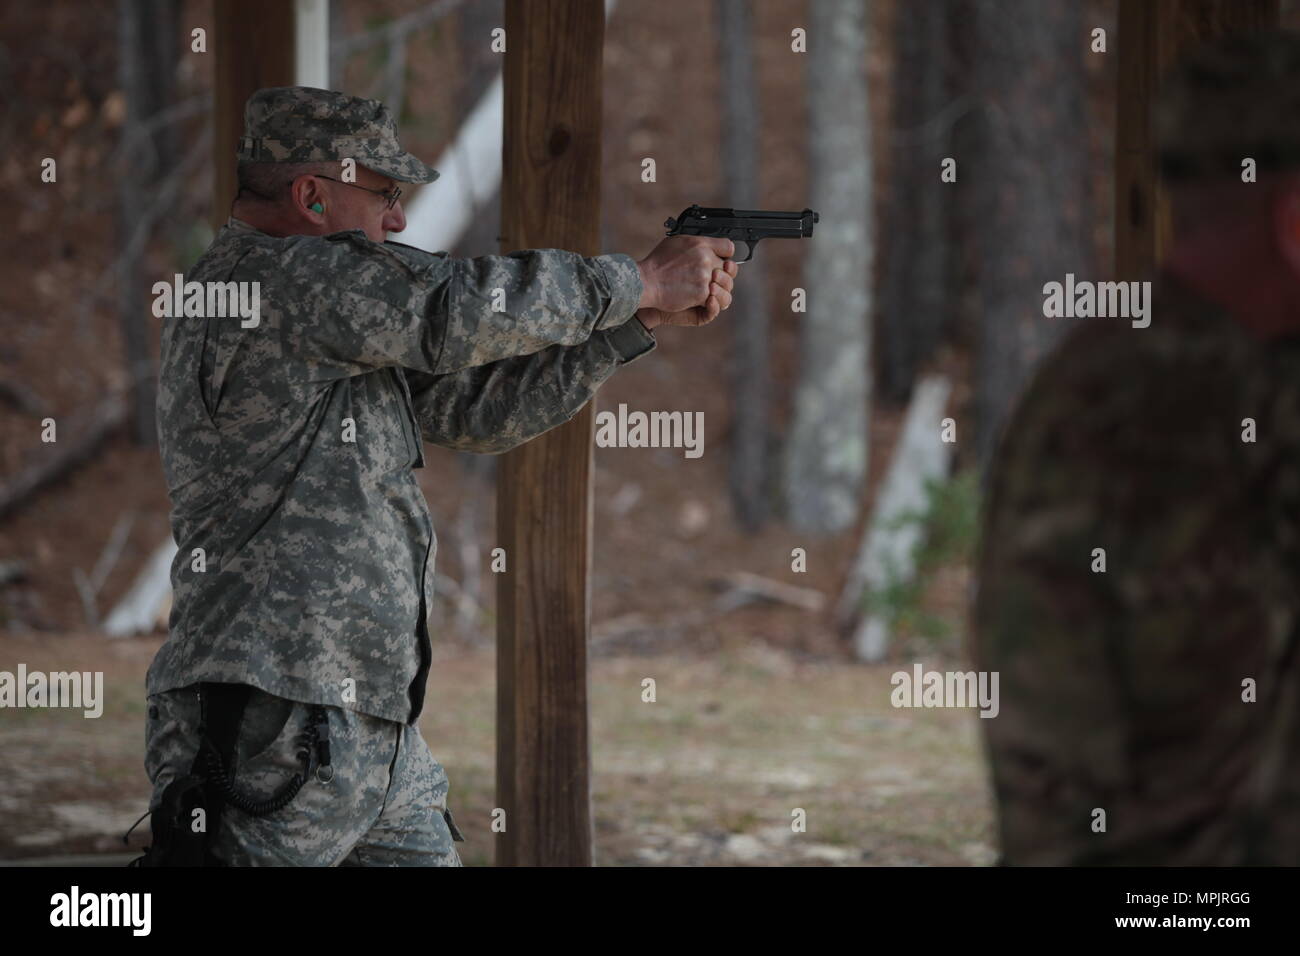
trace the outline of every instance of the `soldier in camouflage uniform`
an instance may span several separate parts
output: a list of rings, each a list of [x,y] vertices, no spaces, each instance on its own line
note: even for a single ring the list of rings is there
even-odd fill
[[[422,441],[467,451],[499,454],[571,419],[617,369],[654,349],[655,325],[701,325],[729,306],[735,267],[730,240],[667,237],[640,263],[621,253],[588,258],[554,248],[460,260],[384,240],[406,226],[395,183],[429,183],[438,173],[401,148],[390,113],[380,103],[322,90],[295,87],[260,90],[247,103],[239,169],[240,189],[230,219],[185,278],[190,283],[260,282],[259,322],[211,316],[172,317],[164,323],[158,403],[160,442],[179,552],[172,568],[174,599],[169,636],[148,671],[147,765],[157,807],[166,784],[189,771],[199,745],[200,685],[251,686],[233,756],[232,783],[249,800],[263,800],[302,767],[298,739],[314,708],[324,708],[331,754],[286,807],[261,817],[226,808],[213,852],[230,865],[459,865],[445,771],[429,752],[417,729],[431,659],[426,619],[437,537],[412,469],[423,466]]]
[[[1146,329],[1112,317],[1080,320],[1031,382],[1007,428],[989,479],[975,610],[974,651],[979,669],[1000,672],[1000,715],[982,724],[991,760],[1003,857],[1008,864],[1235,865],[1300,863],[1300,653],[1300,140],[1293,107],[1300,102],[1300,37],[1274,33],[1224,42],[1190,59],[1164,87],[1157,113],[1164,171],[1176,222]],[[1243,176],[1247,157],[1258,163],[1258,182]],[[1104,549],[1105,571],[1093,570],[1098,548]]]

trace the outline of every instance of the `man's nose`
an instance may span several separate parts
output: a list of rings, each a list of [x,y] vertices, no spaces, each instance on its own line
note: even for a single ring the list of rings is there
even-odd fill
[[[404,230],[406,226],[406,221],[400,200],[390,209],[386,211],[382,224],[385,231],[397,233]]]

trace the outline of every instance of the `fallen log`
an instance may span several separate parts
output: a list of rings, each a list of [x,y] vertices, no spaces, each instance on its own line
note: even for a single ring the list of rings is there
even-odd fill
[[[716,582],[727,589],[714,603],[714,609],[719,612],[726,612],[756,601],[765,601],[785,604],[815,613],[821,611],[825,603],[825,595],[814,589],[798,586],[744,571],[732,571]]]

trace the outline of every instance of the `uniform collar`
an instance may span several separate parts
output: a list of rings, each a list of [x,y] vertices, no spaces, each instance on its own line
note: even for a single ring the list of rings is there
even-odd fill
[[[229,216],[225,226],[233,231],[240,232],[256,233],[261,231],[245,221],[231,215]]]

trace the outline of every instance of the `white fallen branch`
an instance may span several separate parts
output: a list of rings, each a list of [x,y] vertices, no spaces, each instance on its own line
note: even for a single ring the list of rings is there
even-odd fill
[[[868,609],[864,615],[861,609],[864,595],[910,579],[915,573],[915,551],[925,530],[920,522],[899,521],[909,513],[925,513],[928,505],[927,481],[947,475],[951,459],[951,445],[941,440],[941,422],[952,385],[946,377],[928,376],[916,385],[889,469],[880,489],[859,556],[842,592],[835,616],[842,627],[853,627],[853,642],[858,658],[872,663],[884,658],[890,635],[887,621]]]
[[[173,541],[169,540],[154,552],[130,589],[108,616],[104,623],[104,632],[111,637],[123,637],[153,631],[159,618],[160,610],[171,600],[170,579],[170,567],[178,549]]]

